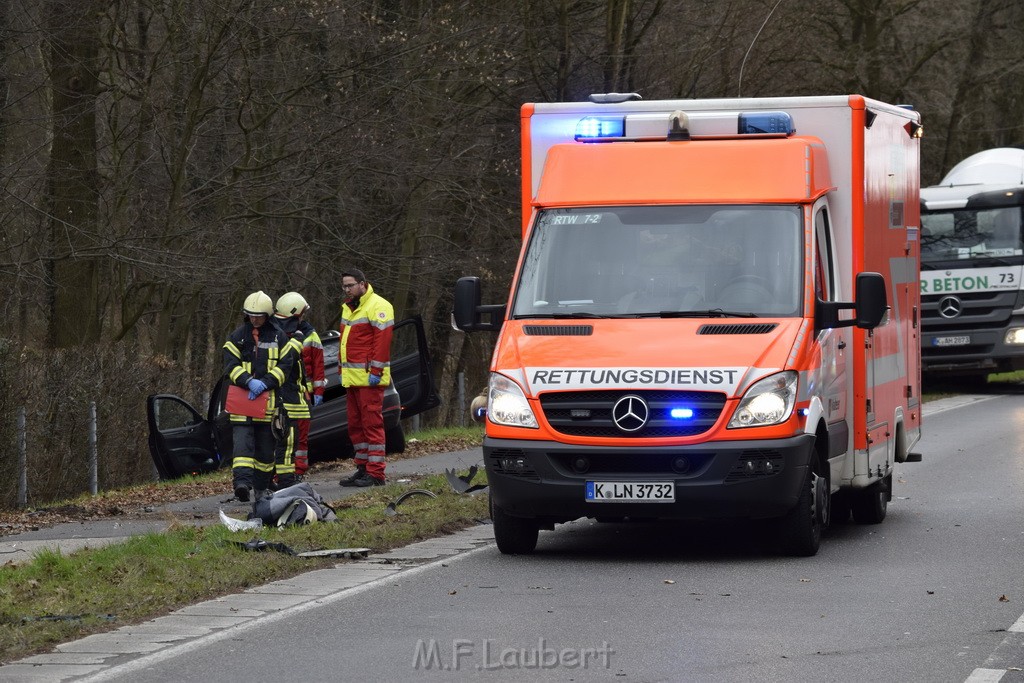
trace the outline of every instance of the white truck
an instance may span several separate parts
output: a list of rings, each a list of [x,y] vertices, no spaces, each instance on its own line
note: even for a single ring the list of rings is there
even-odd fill
[[[983,379],[989,373],[1024,369],[1024,293],[1021,289],[1024,273],[1024,254],[1022,250],[1021,213],[1024,194],[1024,149],[996,148],[977,153],[958,163],[938,185],[921,189],[921,223],[922,370],[929,375],[959,375]]]

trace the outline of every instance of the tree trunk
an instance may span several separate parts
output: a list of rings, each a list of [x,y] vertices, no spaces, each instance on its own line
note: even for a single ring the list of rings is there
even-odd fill
[[[100,337],[100,314],[98,300],[98,187],[96,141],[97,57],[99,45],[99,9],[95,0],[49,0],[46,5],[49,46],[49,75],[52,106],[52,141],[47,178],[47,200],[50,234],[50,312],[48,340],[53,347],[68,347],[97,342]]]

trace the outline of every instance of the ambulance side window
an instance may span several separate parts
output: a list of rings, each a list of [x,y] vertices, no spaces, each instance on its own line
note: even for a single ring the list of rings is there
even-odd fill
[[[834,264],[832,258],[832,242],[827,211],[823,208],[819,208],[815,215],[815,230],[816,234],[815,247],[815,294],[821,301],[835,301],[834,270]]]

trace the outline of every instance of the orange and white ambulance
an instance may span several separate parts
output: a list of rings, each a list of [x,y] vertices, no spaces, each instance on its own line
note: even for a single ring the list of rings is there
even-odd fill
[[[919,114],[910,109],[854,96],[747,99],[644,101],[634,94],[606,94],[578,103],[525,104],[522,108],[523,246],[507,304],[482,306],[479,278],[461,278],[456,286],[453,322],[461,330],[498,330],[489,382],[484,451],[496,541],[503,553],[532,553],[540,529],[585,516],[600,520],[733,518],[774,519],[783,552],[812,556],[828,523],[851,514],[860,523],[880,523],[891,498],[894,463],[921,459],[912,449],[921,436],[919,293]]]

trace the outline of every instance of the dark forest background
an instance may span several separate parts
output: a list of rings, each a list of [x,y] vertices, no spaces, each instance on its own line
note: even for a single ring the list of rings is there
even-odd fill
[[[1008,0],[515,0],[509,2],[381,0],[23,0],[0,3],[0,281],[2,287],[0,467],[13,474],[17,455],[16,411],[27,409],[30,491],[35,501],[81,491],[85,474],[88,403],[98,403],[101,488],[147,479],[152,473],[146,444],[145,395],[162,390],[199,402],[220,370],[223,338],[239,320],[242,298],[258,288],[276,296],[297,289],[312,305],[311,322],[323,331],[337,325],[342,268],[362,266],[374,287],[394,304],[398,318],[419,313],[426,321],[443,406],[424,417],[429,425],[457,423],[457,378],[462,372],[472,393],[484,385],[493,336],[457,334],[449,325],[452,286],[460,275],[480,275],[490,302],[504,300],[519,245],[518,113],[523,102],[581,100],[593,92],[636,91],[647,99],[859,94],[917,108],[923,115],[922,184],[936,183],[955,162],[978,150],[1024,142],[1024,2]],[[10,501],[16,477],[0,480],[0,505]]]

